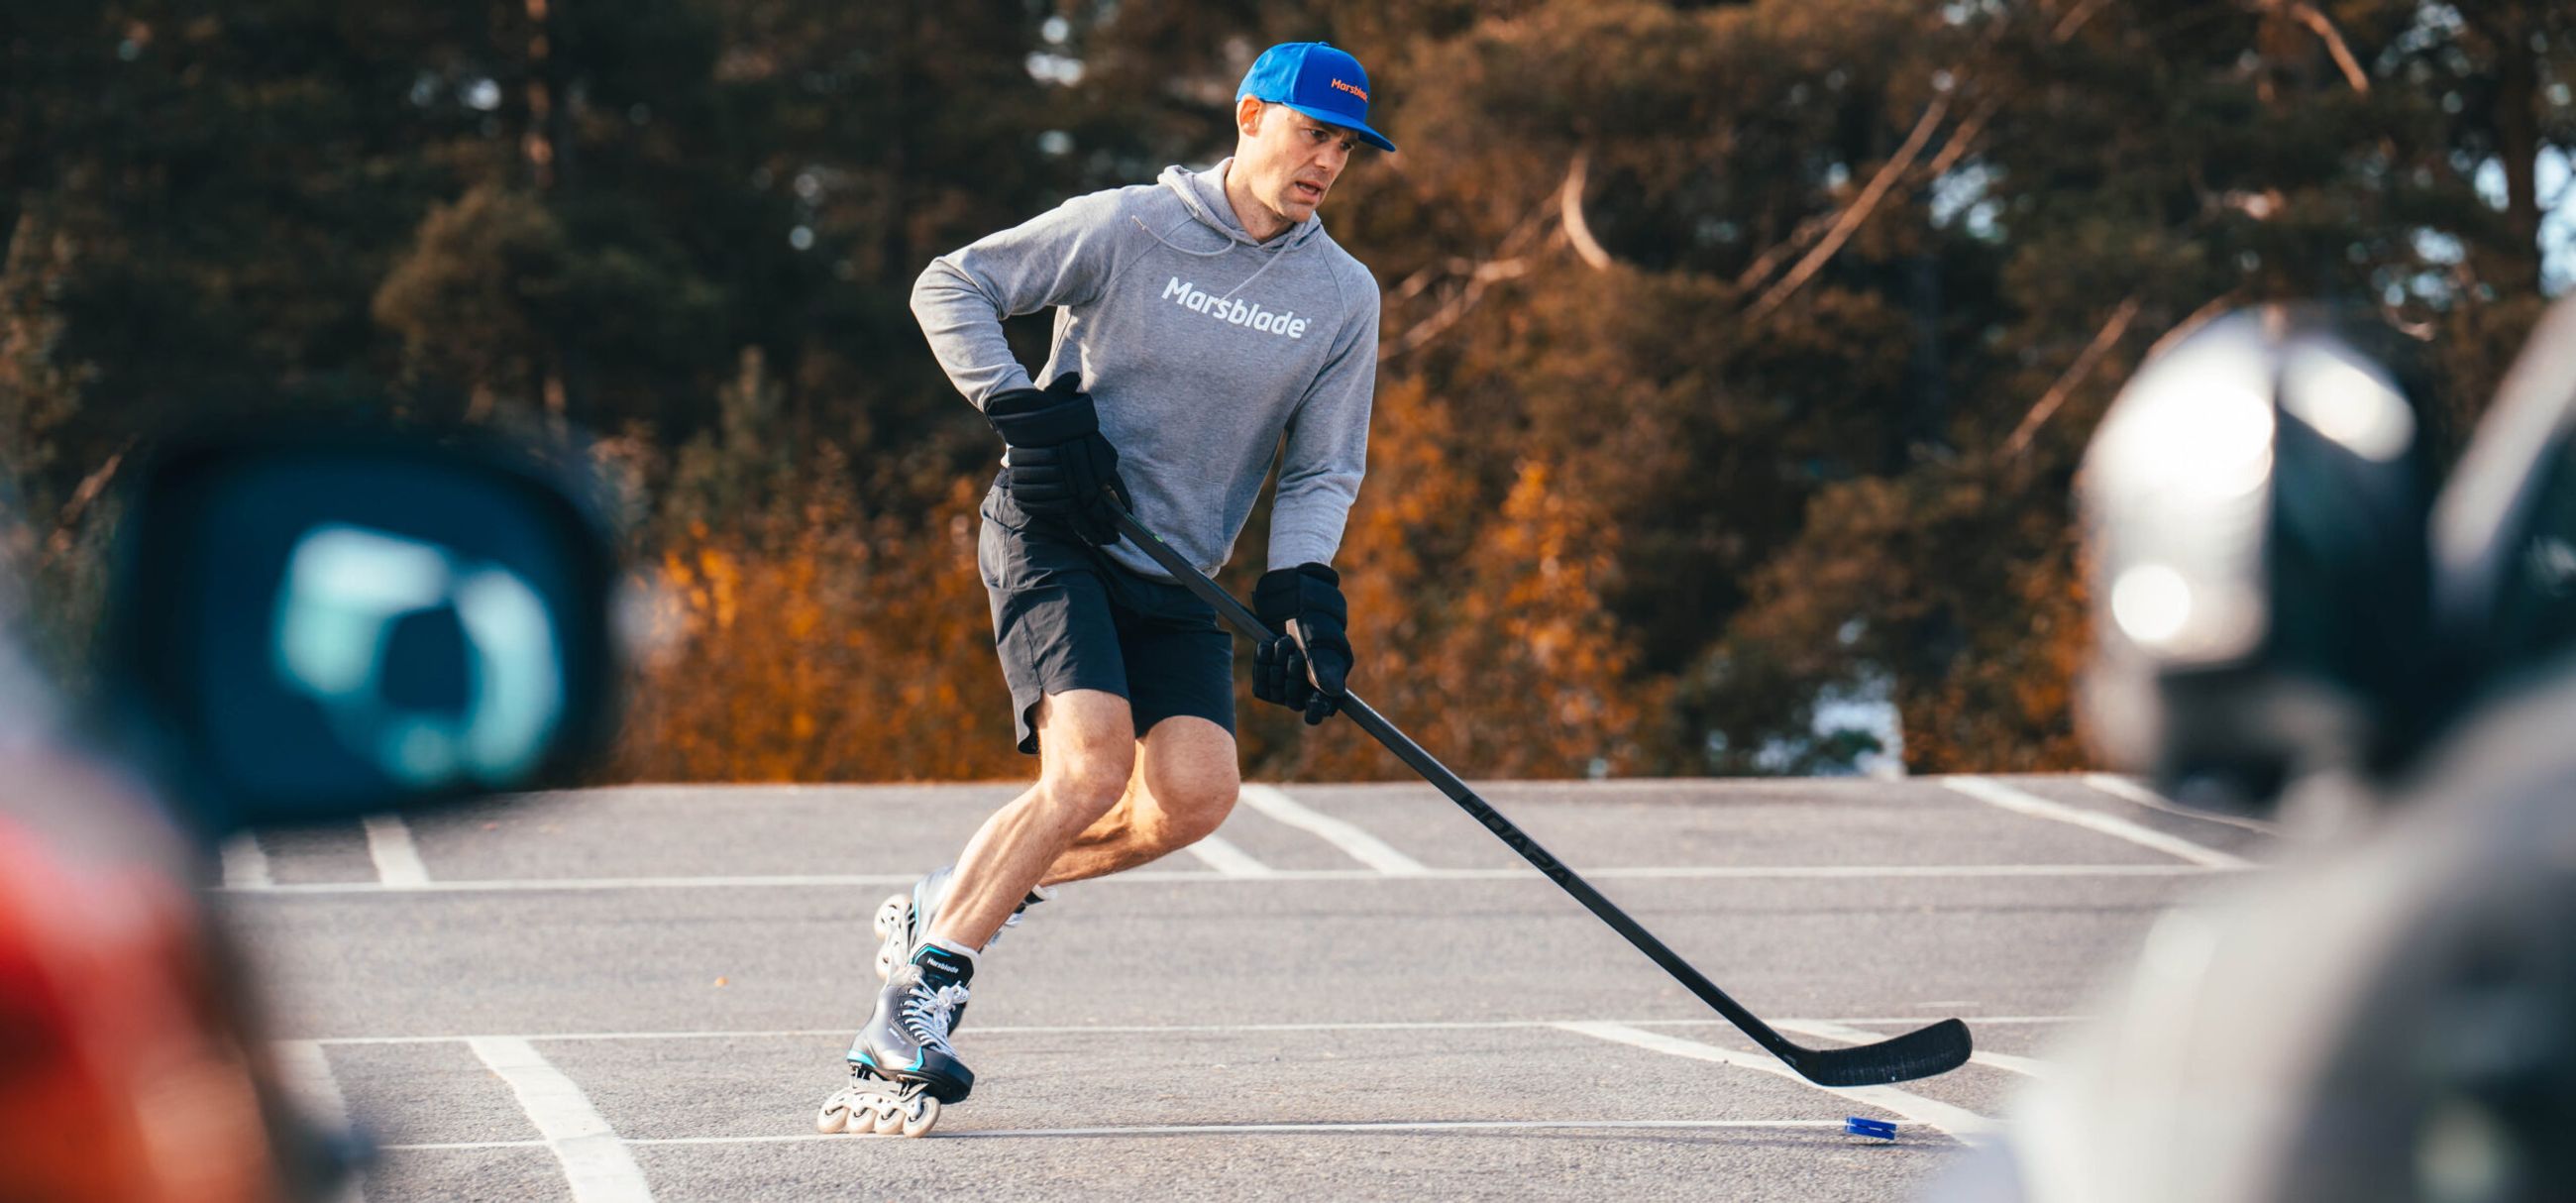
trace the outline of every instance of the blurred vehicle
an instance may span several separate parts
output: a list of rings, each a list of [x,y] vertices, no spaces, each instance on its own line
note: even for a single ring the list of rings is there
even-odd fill
[[[2576,301],[2546,314],[2444,488],[2426,505],[2414,413],[2386,369],[2318,320],[2274,309],[2214,321],[2139,370],[2096,433],[2081,482],[2100,647],[2086,686],[2087,723],[2105,754],[2187,803],[2269,814],[2313,835],[2282,864],[2169,914],[2151,931],[2138,964],[2095,1021],[2061,1049],[2060,1071],[2023,1095],[2000,1141],[1936,1186],[1936,1199],[2126,1200],[2556,1200],[2576,1192],[2576,675]]]
[[[220,1201],[323,1197],[345,1172],[349,1140],[304,1120],[282,1092],[253,996],[206,895],[222,838],[262,827],[330,821],[533,785],[571,770],[605,742],[614,676],[608,609],[614,570],[606,537],[559,472],[488,446],[376,434],[272,431],[186,439],[156,454],[127,493],[105,617],[104,714],[77,722],[9,633],[0,631],[0,1198],[87,1201]]]

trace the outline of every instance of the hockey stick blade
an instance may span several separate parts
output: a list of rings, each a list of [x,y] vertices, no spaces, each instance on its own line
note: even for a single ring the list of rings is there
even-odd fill
[[[1817,1050],[1791,1045],[1796,1054],[1783,1057],[1800,1075],[1823,1087],[1848,1087],[1889,1084],[1933,1076],[1955,1069],[1968,1061],[1973,1051],[1971,1032],[1961,1020],[1953,1018],[1883,1041],[1862,1046]]]
[[[1345,693],[1339,712],[1392,753],[1709,1006],[1806,1079],[1825,1087],[1878,1085],[1937,1075],[1966,1063],[1972,1052],[1971,1034],[1963,1022],[1955,1018],[1872,1045],[1814,1050],[1794,1043],[1746,1009],[1487,802],[1445,766],[1354,693]],[[1116,515],[1119,531],[1243,635],[1257,641],[1274,637],[1258,617],[1127,512]]]

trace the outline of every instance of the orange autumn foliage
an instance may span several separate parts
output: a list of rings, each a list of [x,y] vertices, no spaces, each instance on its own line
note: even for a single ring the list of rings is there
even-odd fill
[[[650,604],[649,638],[611,780],[768,781],[995,779],[1032,775],[1036,763],[1011,747],[1008,698],[994,654],[985,594],[974,563],[980,479],[961,477],[920,523],[859,513],[846,454],[826,443],[800,465],[767,455],[749,417],[666,476],[657,540],[638,577]],[[1355,689],[1464,774],[1544,778],[1631,770],[1640,754],[1639,726],[1660,709],[1660,684],[1631,680],[1634,658],[1599,600],[1617,543],[1544,459],[1522,460],[1498,506],[1480,498],[1477,474],[1463,470],[1447,406],[1404,381],[1381,396],[1372,471],[1339,556],[1354,613]],[[1403,766],[1346,723],[1310,730],[1289,713],[1255,702],[1239,682],[1237,707],[1250,777],[1377,780],[1406,776]],[[1255,550],[1227,574],[1240,594],[1258,565]]]
[[[1663,684],[1633,675],[1635,656],[1601,601],[1616,555],[1616,534],[1580,495],[1559,486],[1557,469],[1541,458],[1522,459],[1498,507],[1483,496],[1445,403],[1430,396],[1419,380],[1394,381],[1380,394],[1369,481],[1353,510],[1340,557],[1354,620],[1354,690],[1456,771],[1471,777],[1561,777],[1632,771],[1641,757],[1640,725],[1660,710]],[[1410,771],[1355,729],[1338,724],[1310,731],[1286,713],[1266,707],[1245,716],[1248,772],[1297,779],[1393,779]]]
[[[725,531],[698,525],[647,569],[658,649],[638,666],[638,689],[612,772],[627,780],[825,781],[994,778],[1018,773],[1026,762],[1011,748],[1007,694],[993,660],[982,589],[974,568],[974,484],[961,478],[942,506],[916,525],[834,511],[830,473],[808,479],[807,523],[775,524],[758,518]]]

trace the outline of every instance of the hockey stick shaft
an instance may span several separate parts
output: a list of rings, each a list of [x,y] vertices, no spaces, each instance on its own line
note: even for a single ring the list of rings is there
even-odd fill
[[[1945,1071],[1968,1059],[1967,1029],[1955,1019],[1875,1045],[1819,1051],[1795,1044],[1741,1005],[1481,797],[1470,786],[1353,692],[1344,692],[1339,709],[1358,726],[1731,1023],[1804,1076],[1830,1086],[1904,1080]],[[1258,617],[1128,513],[1117,518],[1120,531],[1246,638],[1266,642],[1274,635]]]

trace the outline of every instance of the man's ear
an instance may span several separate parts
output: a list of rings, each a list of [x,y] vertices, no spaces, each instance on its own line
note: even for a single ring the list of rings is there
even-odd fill
[[[1243,137],[1258,137],[1262,118],[1267,107],[1266,103],[1254,96],[1245,96],[1238,101],[1237,116],[1238,131]]]

